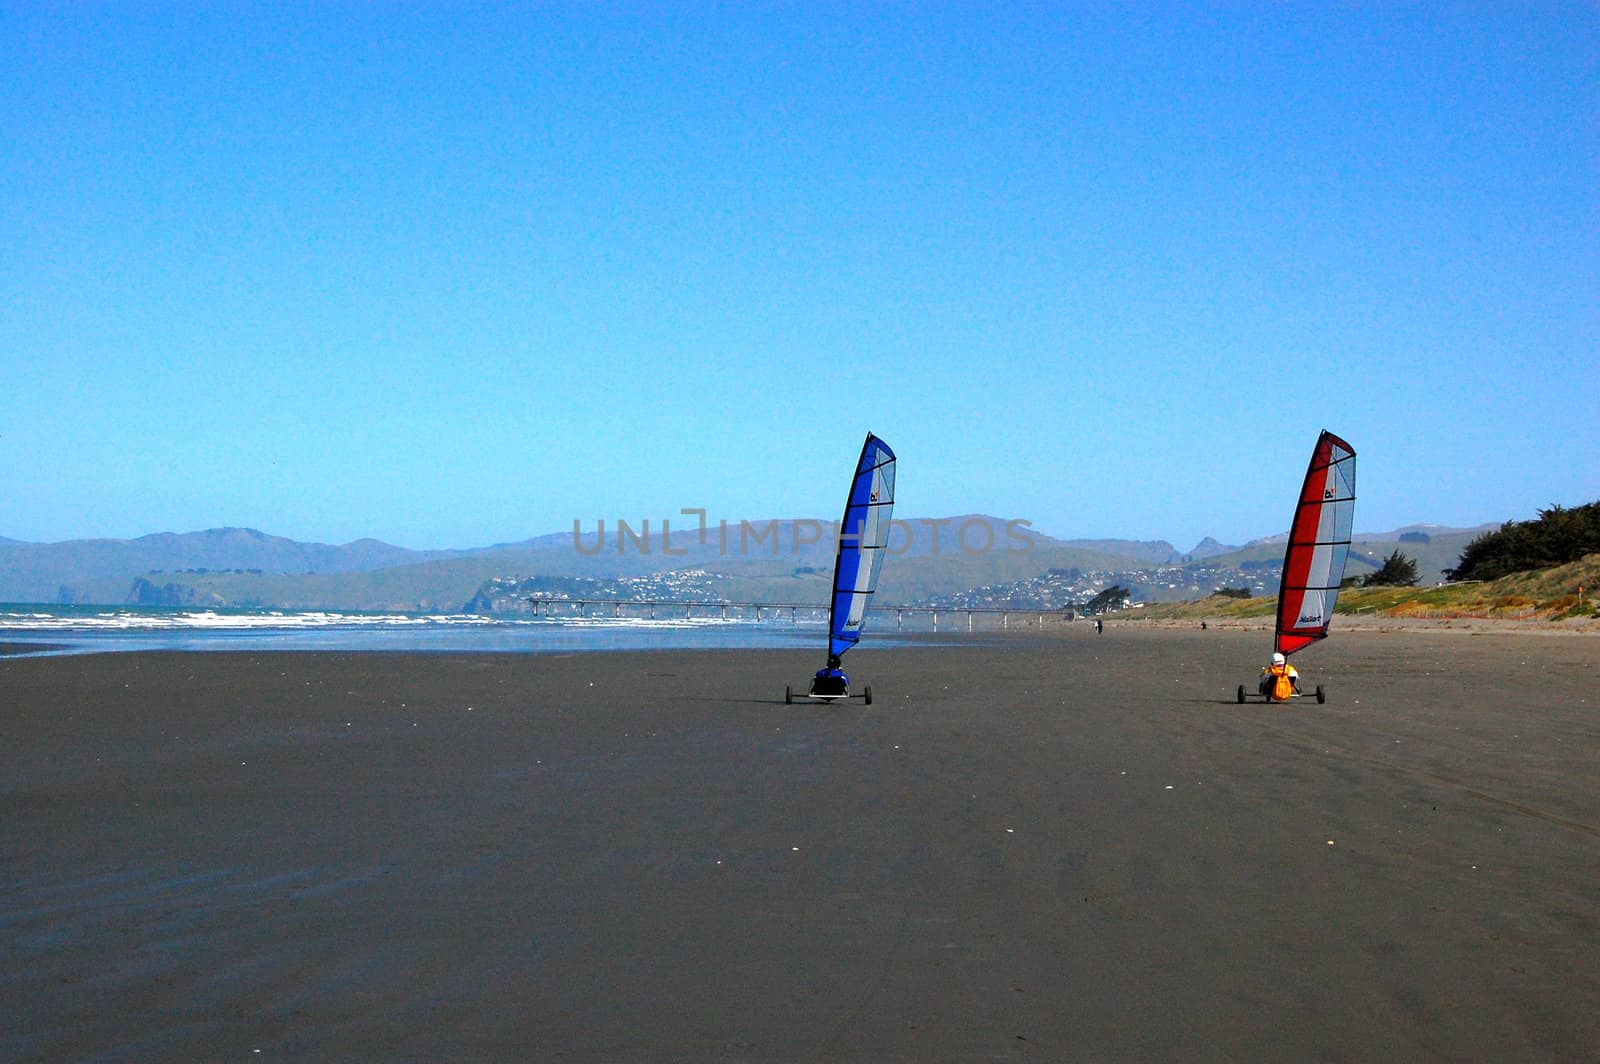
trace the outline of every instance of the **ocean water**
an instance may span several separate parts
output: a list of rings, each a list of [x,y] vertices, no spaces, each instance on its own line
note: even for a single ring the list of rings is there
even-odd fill
[[[532,653],[647,649],[782,648],[824,647],[826,640],[826,620],[806,617],[765,619],[592,617],[535,618],[445,614],[9,605],[0,604],[0,640],[13,654],[37,645],[40,653],[63,654],[158,650],[216,651],[301,650]]]

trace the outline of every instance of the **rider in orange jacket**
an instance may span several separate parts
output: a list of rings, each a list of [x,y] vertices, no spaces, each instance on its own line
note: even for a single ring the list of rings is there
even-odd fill
[[[1276,652],[1272,655],[1271,664],[1263,669],[1257,692],[1274,702],[1283,702],[1300,693],[1298,673],[1293,666],[1288,664],[1285,655],[1280,652]]]

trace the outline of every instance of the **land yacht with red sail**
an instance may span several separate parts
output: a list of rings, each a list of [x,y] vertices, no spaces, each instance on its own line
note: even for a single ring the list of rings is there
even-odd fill
[[[1286,549],[1278,599],[1272,664],[1265,669],[1256,691],[1266,701],[1281,702],[1300,695],[1297,673],[1287,662],[1288,656],[1327,636],[1349,552],[1352,535],[1355,494],[1355,451],[1348,442],[1324,429],[1317,440],[1298,499]],[[1325,703],[1326,691],[1320,684],[1314,689],[1317,702]],[[1246,685],[1238,686],[1237,702],[1246,701]]]

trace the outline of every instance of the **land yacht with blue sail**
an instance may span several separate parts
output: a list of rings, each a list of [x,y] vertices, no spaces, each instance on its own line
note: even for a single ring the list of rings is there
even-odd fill
[[[884,441],[868,432],[848,492],[839,533],[828,628],[827,664],[812,677],[806,697],[830,701],[850,698],[848,677],[841,668],[842,655],[860,641],[867,612],[886,556],[894,498],[896,455]],[[792,704],[795,696],[792,686],[785,689],[785,704]],[[871,687],[866,686],[862,696],[866,704],[872,704]]]

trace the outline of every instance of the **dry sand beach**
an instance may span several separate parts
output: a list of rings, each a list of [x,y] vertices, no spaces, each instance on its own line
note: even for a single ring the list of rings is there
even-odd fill
[[[784,684],[803,684],[820,655],[787,651],[510,655],[136,653],[0,660],[0,1057],[9,1060],[1349,1060],[1580,1060],[1600,1051],[1600,638],[1415,631],[1341,631],[1296,658],[1309,683],[1328,684],[1328,704],[1234,704],[1270,647],[1260,631],[1076,626],[1058,637],[982,637],[950,647],[861,647],[845,663],[875,705],[782,705]]]

